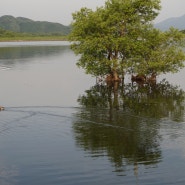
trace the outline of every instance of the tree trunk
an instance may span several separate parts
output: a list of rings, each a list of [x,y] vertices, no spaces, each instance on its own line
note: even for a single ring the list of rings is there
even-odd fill
[[[117,81],[115,81],[114,84],[113,88],[113,92],[114,96],[113,105],[116,110],[119,110],[119,106],[118,93],[119,82]]]
[[[115,82],[120,82],[120,79],[116,70],[113,70],[112,73],[114,83]]]

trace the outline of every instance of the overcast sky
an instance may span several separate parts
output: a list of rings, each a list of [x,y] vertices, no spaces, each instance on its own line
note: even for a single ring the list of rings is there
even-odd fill
[[[61,23],[65,25],[69,25],[70,24],[72,20],[72,15],[71,17],[72,12],[74,12],[78,10],[82,7],[87,7],[93,9],[100,6],[104,5],[105,0],[0,0],[0,16],[5,15],[11,15],[16,17],[20,17],[18,16],[29,18],[34,20],[43,21],[57,22]],[[159,22],[165,19],[172,17],[177,17],[181,16],[185,14],[185,0],[161,0],[162,9],[160,14],[156,20],[156,22]]]

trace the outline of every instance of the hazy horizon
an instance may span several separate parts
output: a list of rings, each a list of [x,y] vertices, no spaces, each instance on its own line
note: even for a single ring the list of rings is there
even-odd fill
[[[87,7],[92,9],[94,10],[98,7],[103,6],[106,0],[95,0],[91,1],[87,0],[77,0],[79,1],[71,0],[66,1],[60,0],[52,0],[54,1],[46,0],[13,0],[15,1],[9,0],[1,0],[0,15],[0,16],[9,15],[16,17],[23,17],[34,20],[35,21],[42,21],[55,22],[60,23],[64,25],[69,25],[72,21],[72,13],[79,10],[83,7]],[[159,15],[154,22],[156,23],[172,17],[179,17],[185,14],[185,10],[184,9],[185,5],[185,1],[183,0],[161,0],[161,4],[162,8]]]

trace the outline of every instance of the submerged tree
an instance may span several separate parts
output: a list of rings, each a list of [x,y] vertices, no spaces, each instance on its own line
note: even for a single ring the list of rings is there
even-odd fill
[[[103,7],[98,8],[94,11],[87,8],[83,8],[79,11],[73,14],[72,31],[69,38],[72,43],[72,48],[76,54],[80,54],[80,58],[77,65],[85,69],[87,73],[97,76],[102,75],[111,74],[113,81],[119,81],[119,75],[124,75],[125,72],[134,73],[151,74],[154,72],[161,73],[172,72],[176,72],[179,68],[183,67],[183,62],[185,58],[185,55],[181,48],[183,45],[183,34],[174,29],[164,32],[159,31],[153,27],[152,22],[157,16],[161,7],[160,6],[160,0],[108,0]]]

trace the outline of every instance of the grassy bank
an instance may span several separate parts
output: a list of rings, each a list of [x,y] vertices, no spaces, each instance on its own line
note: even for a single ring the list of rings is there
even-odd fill
[[[67,40],[67,36],[17,36],[13,37],[0,37],[0,42],[4,42],[17,41],[65,41]]]
[[[0,28],[0,42],[13,41],[65,41],[67,40],[67,36],[58,34],[34,34],[22,33],[18,33],[10,31],[4,30]]]

